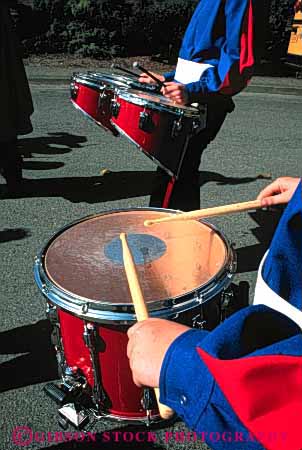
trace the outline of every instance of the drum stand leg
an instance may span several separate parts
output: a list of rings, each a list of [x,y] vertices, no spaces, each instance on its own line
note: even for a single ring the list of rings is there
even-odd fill
[[[166,192],[164,198],[162,206],[162,208],[168,208],[169,206],[170,201],[171,197],[174,187],[176,181],[176,177],[172,176],[167,186]]]

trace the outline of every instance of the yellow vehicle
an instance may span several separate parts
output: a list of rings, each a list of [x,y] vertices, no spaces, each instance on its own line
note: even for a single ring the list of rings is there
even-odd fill
[[[292,25],[290,38],[287,53],[288,56],[287,59],[288,62],[298,66],[302,67],[302,10],[300,10],[295,12],[294,20]]]

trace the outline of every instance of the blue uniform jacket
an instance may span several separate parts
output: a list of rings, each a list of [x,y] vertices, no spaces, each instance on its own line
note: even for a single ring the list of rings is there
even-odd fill
[[[248,450],[252,449],[285,450],[302,450],[302,439],[300,431],[302,412],[302,338],[301,329],[292,321],[282,314],[263,305],[246,307],[232,316],[211,332],[200,330],[190,330],[175,340],[166,353],[161,371],[160,382],[161,402],[173,408],[189,427],[199,433],[200,438],[204,438],[213,449]],[[300,183],[279,224],[263,269],[263,275],[265,280],[277,294],[286,294],[285,299],[300,309],[302,301],[302,188]]]
[[[211,64],[213,67],[207,69],[202,75],[200,80],[186,85],[189,94],[206,94],[216,92],[233,95],[244,88],[251,76],[254,63],[253,48],[253,21],[252,0],[201,0],[196,9],[187,28],[179,54],[180,58],[200,63]],[[175,71],[164,74],[167,81],[173,81]]]

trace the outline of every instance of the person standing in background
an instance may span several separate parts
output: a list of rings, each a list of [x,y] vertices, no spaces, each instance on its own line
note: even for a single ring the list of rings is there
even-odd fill
[[[1,0],[0,7],[0,83],[1,87],[0,120],[0,172],[6,180],[7,186],[9,191],[14,191],[20,188],[22,180],[22,159],[20,154],[18,153],[17,140],[18,135],[24,135],[32,132],[33,130],[30,117],[34,109],[31,95],[26,74],[21,55],[20,46],[11,15],[11,9],[19,7],[15,0]]]
[[[207,120],[206,127],[195,134],[190,138],[178,179],[173,181],[161,168],[157,168],[157,177],[150,201],[150,206],[161,206],[184,210],[200,209],[199,167],[202,153],[210,142],[214,139],[222,126],[227,115],[235,109],[232,96],[244,89],[251,77],[254,63],[253,42],[253,15],[252,0],[201,0],[198,4],[185,33],[179,55],[176,70],[162,75],[154,74],[165,84],[161,91],[163,95],[167,97],[176,104],[187,105],[198,103],[207,105]],[[155,82],[147,74],[141,74],[139,81],[149,83]]]

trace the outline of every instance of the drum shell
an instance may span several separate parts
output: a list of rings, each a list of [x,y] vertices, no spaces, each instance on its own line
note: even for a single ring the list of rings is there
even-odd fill
[[[111,121],[118,131],[129,139],[134,143],[151,159],[158,165],[164,169],[169,175],[178,177],[181,166],[186,150],[189,137],[192,136],[193,122],[191,117],[181,116],[170,111],[136,104],[119,96],[114,101],[118,107],[118,112],[116,116],[112,116]],[[144,130],[140,124],[142,115],[147,115],[149,123]],[[177,121],[181,121],[181,129],[177,130]]]
[[[114,94],[114,90],[107,86],[88,85],[84,84],[79,81],[73,81],[71,88],[72,93],[71,96],[71,100],[74,106],[82,112],[86,116],[100,126],[116,135],[117,133],[110,120],[111,118],[111,104]]]
[[[127,356],[127,345],[128,341],[127,332],[128,327],[113,325],[98,325],[96,327],[96,350],[98,361],[101,381],[108,403],[102,412],[116,417],[138,419],[146,416],[146,412],[141,404],[142,390],[134,384]],[[81,319],[59,308],[58,313],[65,359],[68,366],[81,371],[84,375],[92,391],[94,386],[95,378],[91,360],[90,352],[83,339],[84,327],[85,322]]]
[[[96,348],[102,385],[108,402],[105,408],[101,413],[125,420],[136,420],[145,419],[146,413],[141,402],[143,391],[134,384],[127,354],[127,345],[128,341],[127,332],[130,326],[113,325],[103,324],[105,325],[95,324],[97,333]],[[89,350],[84,341],[83,337],[85,320],[77,317],[62,309],[58,309],[58,316],[60,327],[60,331],[66,365],[82,373],[86,379],[91,391],[93,390],[95,379]],[[192,326],[194,318],[199,314],[200,308],[195,308],[178,316],[177,322]],[[218,309],[218,302],[211,303],[211,318],[213,321],[213,307],[215,303]],[[158,412],[156,408],[151,413],[154,419],[158,416]],[[218,325],[219,317],[217,314],[216,319]]]

